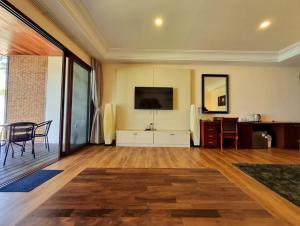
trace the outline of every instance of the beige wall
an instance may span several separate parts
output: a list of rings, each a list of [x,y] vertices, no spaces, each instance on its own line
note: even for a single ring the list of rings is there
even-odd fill
[[[191,96],[190,87],[191,71],[186,69],[176,69],[164,68],[149,66],[125,66],[117,69],[115,94],[116,96],[114,102],[116,105],[116,128],[122,130],[126,129],[139,130],[145,129],[149,123],[154,123],[154,128],[164,130],[170,129],[175,130],[185,130],[189,129],[189,124],[188,111],[190,104]],[[134,109],[134,88],[139,86],[142,87],[173,87],[173,95],[174,101],[173,106],[173,110],[142,110]],[[173,122],[177,120],[177,124]]]
[[[215,64],[183,65],[155,65],[146,64],[142,65],[126,64],[103,64],[103,103],[117,103],[117,69],[124,66],[136,67],[134,66],[155,66],[161,68],[193,69],[192,74],[190,90],[191,94],[191,103],[195,103],[197,106],[201,106],[201,75],[205,73],[218,74],[229,74],[229,99],[230,113],[224,116],[244,116],[250,113],[259,113],[263,114],[263,120],[288,121],[295,121],[300,122],[300,83],[299,79],[300,67],[255,66],[243,66],[230,64],[226,65]],[[213,118],[213,115],[208,116]]]
[[[79,46],[71,39],[53,22],[46,16],[35,6],[33,4],[30,0],[8,0],[8,1],[41,27],[45,30],[56,39],[60,42],[66,47],[88,64],[91,65],[91,58],[89,54]]]

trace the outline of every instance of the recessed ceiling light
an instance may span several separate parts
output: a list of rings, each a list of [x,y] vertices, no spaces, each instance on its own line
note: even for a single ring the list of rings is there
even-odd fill
[[[162,26],[163,22],[164,21],[160,18],[156,18],[154,22],[157,27],[158,27]]]
[[[264,29],[270,26],[271,24],[272,23],[268,20],[264,21],[260,24],[259,28],[261,29]]]

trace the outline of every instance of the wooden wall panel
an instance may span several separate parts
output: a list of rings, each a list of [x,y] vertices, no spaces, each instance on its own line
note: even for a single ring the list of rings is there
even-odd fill
[[[4,9],[0,7],[0,54],[5,55],[30,55],[53,56],[62,56],[62,51],[50,42],[22,22],[16,17],[8,12]]]

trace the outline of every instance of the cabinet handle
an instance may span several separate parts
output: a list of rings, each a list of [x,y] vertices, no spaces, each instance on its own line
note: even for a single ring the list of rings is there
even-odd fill
[[[213,128],[208,128],[209,131],[213,131],[215,129]]]
[[[173,136],[174,135],[176,134],[169,134]]]
[[[213,137],[213,135],[209,135],[209,137]]]
[[[209,144],[213,144],[215,142],[208,142]]]
[[[137,133],[133,133],[133,135],[137,135]]]

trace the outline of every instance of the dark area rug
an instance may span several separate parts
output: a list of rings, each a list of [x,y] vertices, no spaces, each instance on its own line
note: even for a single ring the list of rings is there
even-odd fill
[[[0,187],[0,192],[28,192],[32,190],[45,182],[50,179],[62,172],[64,170],[40,170],[32,174],[22,178],[21,179],[11,183],[1,188]]]
[[[245,164],[239,163],[234,165],[244,172],[269,188],[291,202],[296,205],[300,207],[300,165],[290,164]]]

